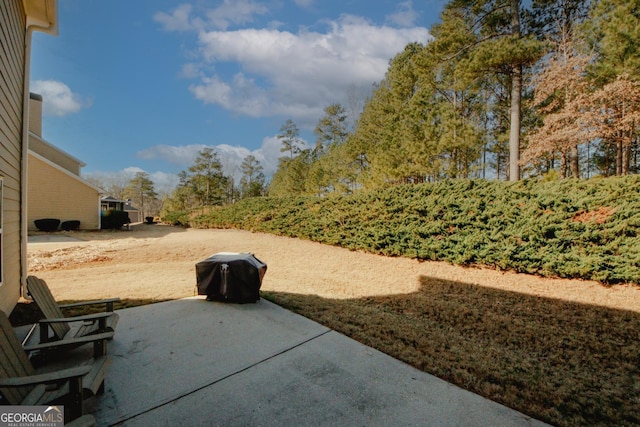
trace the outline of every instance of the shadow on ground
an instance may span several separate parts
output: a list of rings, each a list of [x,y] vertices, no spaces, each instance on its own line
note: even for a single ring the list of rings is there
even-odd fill
[[[436,376],[541,420],[558,425],[640,425],[640,314],[632,312],[539,297],[428,277],[420,277],[420,291],[411,294],[351,299],[329,299],[316,296],[273,292],[265,293],[265,297],[285,307]]]
[[[84,230],[68,231],[60,230],[52,232],[34,231],[29,231],[29,236],[44,237],[48,237],[53,239],[57,236],[74,238],[80,241],[103,240],[113,239],[116,236],[125,238],[160,238],[173,233],[185,232],[187,228],[180,226],[152,223],[153,224],[143,223],[137,223],[130,226],[129,229],[124,228],[115,230],[111,229],[97,230]]]
[[[9,317],[11,324],[15,327],[32,324],[45,317],[36,303],[28,301],[21,301],[14,308]],[[117,310],[167,301],[167,299],[122,299],[121,301],[114,304],[114,310]],[[83,307],[66,308],[62,310],[66,317],[76,316],[104,311],[104,304],[100,305]],[[60,305],[83,302],[82,300],[65,300],[57,302]]]

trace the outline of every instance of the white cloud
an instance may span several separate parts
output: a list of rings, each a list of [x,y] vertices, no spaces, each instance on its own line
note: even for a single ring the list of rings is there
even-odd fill
[[[267,137],[263,139],[260,149],[253,153],[256,158],[260,162],[264,169],[263,173],[270,179],[277,169],[280,157],[286,155],[280,151],[282,144],[276,135],[271,137]]]
[[[240,25],[250,23],[254,21],[254,16],[267,14],[269,10],[265,5],[249,0],[225,0],[222,4],[216,8],[208,11],[207,16],[214,28],[225,30],[233,24]]]
[[[415,25],[415,21],[418,19],[419,15],[413,8],[412,0],[409,0],[398,4],[396,12],[392,14],[387,16],[387,21],[399,26],[406,27],[410,27]]]
[[[223,166],[224,175],[233,176],[237,184],[242,176],[241,165],[242,161],[250,154],[254,156],[260,163],[263,168],[263,172],[268,179],[276,172],[278,165],[278,159],[284,155],[280,152],[281,142],[276,136],[264,138],[260,147],[254,150],[250,150],[244,147],[225,144],[207,146],[194,144],[194,145],[179,146],[159,145],[151,147],[137,153],[137,157],[147,160],[156,159],[160,159],[179,166],[186,170],[192,165],[199,152],[206,147],[214,148]],[[307,145],[305,141],[301,141],[304,149]]]
[[[294,3],[298,6],[302,8],[309,9],[313,6],[314,0],[294,0]]]
[[[242,176],[241,163],[245,157],[252,153],[249,149],[239,146],[232,146],[225,144],[221,144],[214,147],[223,166],[223,173],[227,176],[232,176],[237,185]]]
[[[263,4],[249,0],[224,0],[220,5],[215,8],[207,10],[204,14],[207,17],[204,19],[197,16],[192,16],[193,6],[189,4],[182,4],[169,13],[162,12],[158,12],[152,17],[156,22],[160,23],[165,31],[183,31],[213,29],[226,30],[233,25],[241,25],[254,22],[255,16],[266,15],[270,10]]]
[[[353,87],[371,88],[373,84],[383,79],[390,60],[410,42],[427,43],[431,38],[427,28],[414,25],[418,16],[411,0],[397,4],[396,12],[386,17],[387,25],[377,25],[359,16],[343,15],[335,20],[321,21],[326,30],[313,31],[303,28],[294,32],[284,30],[280,25],[264,24],[259,28],[240,28],[269,13],[264,5],[253,0],[224,0],[214,9],[202,9],[202,3],[184,4],[167,13],[159,12],[154,17],[167,31],[193,31],[197,36],[197,45],[186,47],[189,54],[180,73],[180,77],[192,79],[189,90],[197,100],[218,106],[238,115],[255,118],[276,117],[292,118],[301,128],[312,129],[326,106],[333,103],[349,104],[349,90]],[[313,8],[315,0],[294,0],[298,7]]]
[[[101,183],[105,190],[113,185],[122,188],[126,187],[130,180],[134,178],[136,173],[141,172],[147,172],[142,169],[134,166],[117,171],[96,171],[83,174],[84,177],[96,180]],[[148,172],[149,178],[154,184],[155,191],[160,194],[168,194],[172,192],[178,184],[179,180],[178,176],[174,174],[159,171],[155,172]]]
[[[181,146],[159,145],[148,148],[137,153],[137,157],[147,160],[159,159],[178,166],[185,170],[192,166],[199,152],[205,148],[209,147],[215,150],[223,166],[223,173],[234,178],[236,185],[240,182],[242,176],[241,165],[243,160],[249,155],[253,155],[260,163],[268,181],[275,172],[278,165],[278,159],[284,155],[280,150],[282,142],[275,136],[264,138],[260,148],[252,150],[239,146],[232,146],[227,144],[211,145],[205,145],[197,144]],[[158,171],[154,172],[149,172],[137,166],[131,166],[118,171],[95,171],[83,174],[84,178],[90,178],[102,183],[103,187],[108,188],[113,185],[124,188],[137,172],[147,172],[154,185],[155,191],[160,194],[170,194],[180,182],[177,174]],[[308,146],[305,141],[301,141],[304,149]]]
[[[335,102],[344,102],[348,86],[368,86],[382,79],[388,67],[388,62],[409,43],[416,41],[426,43],[430,38],[428,30],[422,27],[400,28],[373,25],[362,18],[344,15],[337,21],[330,22],[327,33],[304,31],[294,33],[272,29],[245,29],[233,31],[203,31],[199,33],[200,52],[203,63],[216,66],[216,74],[201,77],[198,83],[191,85],[190,89],[196,98],[206,103],[217,104],[230,111],[252,117],[285,116],[303,123],[314,123],[322,113],[323,107]],[[240,70],[232,75],[224,75],[220,70],[224,64],[237,64]]]
[[[160,158],[170,163],[178,166],[187,167],[193,164],[193,162],[197,155],[197,153],[206,147],[206,145],[197,144],[197,145],[174,146],[168,145],[159,145],[137,152],[136,156],[141,159],[148,160]]]
[[[192,79],[200,77],[204,77],[204,75],[201,71],[199,65],[194,63],[187,63],[183,65],[180,75],[182,77]]]
[[[216,152],[223,166],[223,173],[226,175],[232,175],[238,182],[241,177],[241,171],[240,166],[243,159],[250,154],[257,155],[248,149],[243,147],[224,144],[213,146],[194,144],[195,145],[178,146],[160,145],[151,147],[137,153],[138,157],[146,160],[155,159],[160,159],[181,167],[185,170],[192,166],[199,152],[208,147],[213,148]]]
[[[90,106],[90,102],[82,100],[82,97],[73,93],[67,85],[61,82],[53,80],[38,80],[31,82],[30,91],[42,95],[43,99],[43,115],[48,116],[56,116],[60,117],[77,112],[84,107]]]
[[[179,182],[178,175],[159,171],[149,173],[150,178],[153,182],[156,193],[161,194],[170,194],[176,187]]]
[[[188,4],[182,4],[173,10],[170,14],[162,12],[158,12],[154,15],[153,19],[161,24],[166,31],[188,31],[196,29],[198,26],[195,22],[191,21],[190,15],[192,10],[192,6]]]
[[[225,144],[213,146],[218,154],[223,166],[224,174],[233,176],[237,184],[242,176],[241,163],[249,155],[253,155],[263,168],[263,172],[266,178],[270,179],[277,169],[280,157],[285,155],[279,150],[282,146],[281,141],[275,136],[264,138],[259,149],[252,150],[239,146],[232,146]],[[302,148],[306,148],[307,144],[302,140]]]
[[[122,172],[127,176],[130,176],[131,178],[135,177],[136,174],[140,172],[145,172],[144,170],[140,168],[135,166],[125,168]]]
[[[223,107],[228,108],[231,104],[230,96],[232,91],[231,87],[216,76],[211,77],[203,77],[200,85],[191,85],[189,89],[195,95],[196,99],[200,99],[206,104],[210,103],[222,105]]]

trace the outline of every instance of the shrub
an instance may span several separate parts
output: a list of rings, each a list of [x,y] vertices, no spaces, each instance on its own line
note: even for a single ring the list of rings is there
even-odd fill
[[[44,219],[40,219],[34,220],[35,227],[39,229],[37,230],[48,232],[56,231],[57,230],[59,225],[60,225],[60,219],[46,218]]]
[[[70,221],[65,221],[61,223],[60,227],[61,229],[66,231],[77,230],[80,226],[80,221],[78,220],[68,220]]]
[[[189,225],[189,213],[186,211],[180,211],[176,212],[171,212],[164,214],[161,218],[162,222],[177,226],[184,226]]]
[[[109,210],[105,212],[103,211],[101,215],[101,229],[120,229],[126,224],[131,223],[127,212],[119,210]]]
[[[311,196],[249,198],[234,204],[207,210],[190,218],[185,213],[181,218],[192,226],[204,228],[236,228],[306,239],[328,244],[390,256],[401,256],[429,260],[440,260],[463,265],[481,265],[547,276],[590,279],[608,283],[627,282],[640,283],[640,176],[635,176],[586,180],[525,180],[514,182],[475,180],[449,180],[431,184],[407,185],[350,195],[319,198]]]

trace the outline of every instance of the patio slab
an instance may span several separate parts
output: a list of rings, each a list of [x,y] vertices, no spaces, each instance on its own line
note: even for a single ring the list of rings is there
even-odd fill
[[[107,377],[105,394],[91,402],[87,409],[95,415],[99,426],[204,425],[280,426],[285,425],[363,425],[536,426],[544,424],[525,415],[445,382],[263,299],[257,303],[243,305],[208,302],[201,297],[197,297],[121,310],[117,335],[107,349],[113,361]]]

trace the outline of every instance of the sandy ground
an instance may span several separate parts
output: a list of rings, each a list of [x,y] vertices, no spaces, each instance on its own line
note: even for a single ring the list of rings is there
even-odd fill
[[[308,241],[235,230],[198,230],[159,225],[138,224],[129,231],[75,232],[64,234],[79,240],[59,243],[59,237],[37,236],[42,242],[28,244],[29,272],[46,280],[57,300],[83,300],[117,296],[124,299],[172,299],[195,295],[195,263],[217,252],[250,252],[267,264],[268,268],[261,290],[315,295],[338,299],[417,292],[421,276],[450,280],[516,292],[640,312],[640,287],[632,285],[603,286],[591,281],[553,279],[478,268],[465,268],[438,262],[421,262],[409,259],[384,257],[323,245]]]

